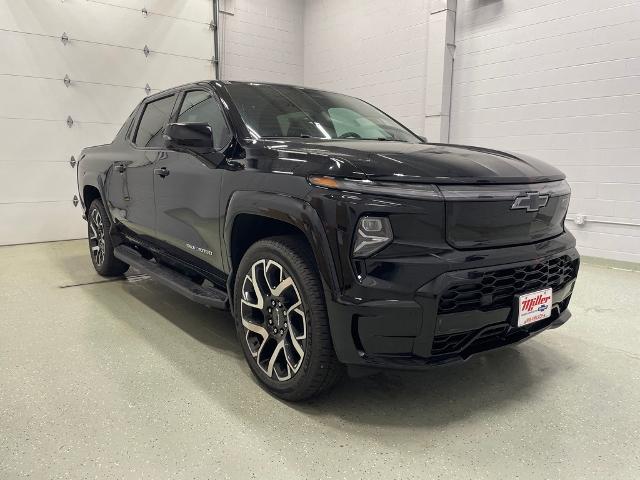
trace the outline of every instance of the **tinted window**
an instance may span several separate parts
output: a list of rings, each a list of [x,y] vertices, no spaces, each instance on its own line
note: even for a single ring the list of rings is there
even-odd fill
[[[141,147],[158,147],[162,146],[162,137],[163,131],[171,113],[175,98],[173,95],[148,103],[145,107],[136,135],[135,144]]]
[[[138,110],[137,106],[129,116],[114,138],[114,142],[117,141],[122,141],[122,140],[128,132],[130,128],[129,128],[132,122],[135,117]]]
[[[254,137],[307,137],[373,140],[392,140],[419,143],[420,139],[381,111],[361,100],[345,95],[297,87],[255,84],[230,83],[226,87],[250,132]]]
[[[227,127],[222,109],[219,104],[209,93],[202,91],[191,91],[186,94],[183,101],[177,121],[183,123],[208,123],[212,129],[215,148],[220,148],[226,146],[231,139],[231,135]]]

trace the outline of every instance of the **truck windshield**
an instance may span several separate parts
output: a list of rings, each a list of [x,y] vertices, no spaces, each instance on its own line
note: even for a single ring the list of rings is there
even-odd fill
[[[256,138],[304,137],[333,139],[382,140],[422,143],[420,139],[381,111],[361,100],[345,95],[297,87],[255,84],[230,83],[226,87],[252,136]]]

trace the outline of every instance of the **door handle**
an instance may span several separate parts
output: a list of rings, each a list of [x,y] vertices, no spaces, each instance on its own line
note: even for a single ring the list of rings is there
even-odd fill
[[[161,167],[163,168],[158,168],[154,169],[154,174],[158,175],[163,178],[169,175],[170,173],[170,171],[165,167]]]
[[[126,168],[126,167],[124,164],[120,163],[116,163],[114,166],[114,169],[118,172],[123,174]]]

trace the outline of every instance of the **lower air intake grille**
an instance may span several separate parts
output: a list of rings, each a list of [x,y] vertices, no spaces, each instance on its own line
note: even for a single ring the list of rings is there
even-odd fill
[[[493,339],[498,338],[506,333],[510,327],[506,324],[500,324],[483,329],[480,333],[476,331],[463,332],[456,334],[436,336],[434,339],[431,351],[432,355],[438,355],[454,353],[461,350],[464,347],[468,346],[469,342],[481,342],[487,339]]]

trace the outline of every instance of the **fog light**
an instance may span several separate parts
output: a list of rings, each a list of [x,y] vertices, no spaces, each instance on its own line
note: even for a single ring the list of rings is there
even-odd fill
[[[353,250],[353,256],[359,258],[367,257],[380,250],[390,243],[393,237],[391,225],[387,217],[369,217],[365,216],[360,218],[356,232]]]

